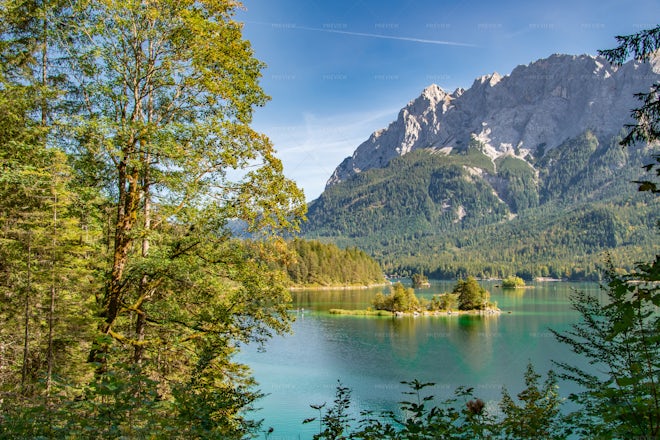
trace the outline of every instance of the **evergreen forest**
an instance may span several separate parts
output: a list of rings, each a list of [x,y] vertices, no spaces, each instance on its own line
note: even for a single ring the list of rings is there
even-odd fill
[[[342,249],[333,244],[325,244],[318,241],[301,239],[297,238],[289,243],[289,248],[293,253],[294,260],[286,264],[286,270],[294,286],[364,286],[384,284],[385,280],[382,270],[377,262],[363,251],[354,247]]]
[[[385,168],[368,170],[329,188],[310,205],[307,222],[302,229],[305,237],[334,242],[341,246],[356,245],[372,255],[380,262],[386,273],[405,276],[420,272],[437,279],[457,279],[471,275],[483,278],[502,278],[513,275],[529,280],[539,277],[575,280],[600,280],[606,254],[622,268],[632,269],[633,262],[651,257],[658,245],[653,233],[655,226],[654,214],[660,209],[658,201],[646,192],[639,192],[632,183],[645,175],[643,168],[652,150],[638,145],[621,149],[622,135],[603,143],[588,132],[545,153],[541,158],[528,157],[528,162],[513,156],[505,156],[493,161],[482,150],[482,146],[474,139],[465,151],[448,154],[433,150],[416,150],[392,160]]]

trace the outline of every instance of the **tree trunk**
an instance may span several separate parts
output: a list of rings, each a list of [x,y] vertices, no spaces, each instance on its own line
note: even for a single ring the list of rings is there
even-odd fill
[[[27,258],[27,276],[25,292],[24,309],[24,335],[23,358],[21,380],[21,390],[24,394],[26,391],[26,386],[28,370],[29,348],[29,331],[30,309],[31,277],[31,267],[32,263],[31,246],[31,233],[28,231],[27,238],[27,249],[28,253]]]
[[[139,206],[139,189],[137,171],[132,169],[129,175],[126,158],[118,165],[119,202],[117,206],[117,217],[115,231],[114,251],[108,287],[103,298],[101,316],[106,319],[100,324],[100,330],[102,334],[109,334],[121,310],[121,302],[124,289],[124,273],[133,241],[131,231],[136,223]],[[96,344],[90,353],[89,362],[105,363],[103,354],[107,352],[107,346]],[[125,158],[130,157],[130,152],[125,152]]]
[[[148,235],[151,225],[151,202],[150,197],[149,176],[147,171],[145,176],[143,185],[144,191],[144,235],[142,241],[142,258],[148,257],[150,243]],[[144,353],[144,345],[141,343],[145,340],[146,314],[141,308],[143,302],[141,300],[137,316],[135,331],[135,338],[138,343],[134,348],[134,362],[140,366]],[[140,281],[139,294],[139,298],[146,298],[149,294],[148,277],[144,273]],[[145,161],[148,166],[150,158],[148,152],[145,156]]]
[[[52,385],[53,359],[54,354],[53,349],[54,322],[56,287],[56,267],[57,231],[57,205],[58,201],[57,192],[57,188],[54,188],[53,201],[53,227],[51,263],[51,275],[50,298],[50,304],[48,316],[48,327],[47,364],[46,393],[48,397],[50,394]],[[58,177],[53,176],[53,180]]]
[[[109,290],[104,301],[105,323],[103,330],[106,335],[110,331],[113,324],[119,314],[123,290],[124,272],[133,240],[130,234],[137,220],[139,200],[139,193],[137,172],[135,170],[130,176],[125,172],[125,165],[120,170],[120,194],[120,200],[115,236],[115,245]],[[124,191],[122,182],[128,182],[128,188]]]

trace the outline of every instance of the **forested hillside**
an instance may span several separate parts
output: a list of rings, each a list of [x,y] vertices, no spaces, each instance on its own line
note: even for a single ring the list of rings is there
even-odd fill
[[[318,241],[311,241],[296,239],[289,243],[289,248],[294,254],[293,260],[286,265],[286,270],[293,284],[305,286],[326,286],[365,285],[381,284],[385,282],[383,271],[375,260],[363,251],[354,247],[345,249],[340,249],[332,244],[325,244]]]
[[[386,271],[403,274],[421,271],[433,277],[452,278],[461,276],[502,277],[509,275],[579,279],[597,279],[607,253],[617,264],[630,268],[633,261],[653,255],[658,243],[653,239],[654,213],[660,209],[659,203],[647,194],[638,192],[634,181],[639,179],[651,150],[641,147],[621,149],[619,136],[602,143],[589,131],[576,138],[568,139],[556,148],[523,158],[505,154],[493,160],[485,154],[483,144],[474,139],[464,151],[448,153],[432,149],[420,149],[394,159],[386,167],[368,170],[330,187],[309,208],[309,221],[303,228],[307,237],[333,241],[342,246],[353,244],[364,249],[380,261]]]
[[[422,272],[437,277],[475,276],[500,277],[511,275],[581,279],[597,277],[606,252],[611,253],[616,263],[631,269],[633,262],[651,256],[658,241],[642,238],[651,235],[649,214],[658,210],[657,202],[645,194],[638,194],[632,181],[638,181],[657,144],[641,137],[635,145],[623,150],[619,144],[632,121],[631,112],[638,104],[634,94],[647,92],[660,77],[658,57],[615,63],[603,56],[555,54],[515,68],[507,75],[493,73],[477,77],[469,88],[449,92],[432,83],[398,112],[397,118],[386,127],[375,131],[338,165],[320,197],[310,204],[308,220],[303,232],[306,237],[361,247],[377,258],[388,272]]]

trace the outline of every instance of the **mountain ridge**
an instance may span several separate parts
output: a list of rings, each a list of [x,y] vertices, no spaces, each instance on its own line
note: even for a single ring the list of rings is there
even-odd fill
[[[615,68],[597,57],[556,55],[514,69],[510,75],[489,74],[476,79],[470,88],[449,93],[432,84],[417,97],[409,102],[387,128],[376,131],[339,165],[321,196],[310,204],[302,235],[346,246],[358,246],[374,256],[390,274],[417,271],[440,277],[476,276],[493,277],[509,276],[596,279],[606,254],[628,263],[651,256],[659,244],[650,213],[660,210],[660,200],[638,192],[632,181],[639,180],[645,161],[657,146],[639,145],[622,149],[619,144],[632,109],[639,104],[634,95],[645,90],[660,77],[653,64],[628,63]]]
[[[336,184],[355,174],[373,168],[382,168],[393,158],[419,148],[452,149],[464,149],[473,137],[485,145],[487,154],[494,159],[504,154],[511,153],[522,158],[529,154],[538,156],[539,145],[546,150],[555,147],[567,138],[574,137],[588,129],[603,140],[616,134],[630,120],[630,111],[637,103],[634,94],[647,89],[653,81],[658,80],[660,70],[655,63],[639,63],[632,61],[620,66],[613,66],[603,58],[589,55],[556,55],[514,68],[510,74],[503,76],[495,72],[475,79],[471,87],[465,90],[460,88],[448,93],[435,84],[427,86],[418,97],[410,101],[387,128],[377,130],[337,167],[328,181],[326,187]]]

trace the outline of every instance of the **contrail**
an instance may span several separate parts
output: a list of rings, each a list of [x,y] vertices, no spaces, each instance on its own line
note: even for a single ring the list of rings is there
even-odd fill
[[[247,22],[249,23],[269,25],[275,27],[277,26],[308,31],[331,33],[372,38],[388,39],[393,40],[413,42],[426,44],[443,45],[470,47],[476,47],[474,44],[440,40],[434,40],[417,38],[368,33],[347,31],[334,29],[314,28],[315,27],[300,26],[293,24],[286,24]]]
[[[295,29],[300,29],[310,31],[333,33],[356,36],[375,38],[388,39],[394,40],[414,42],[427,44],[459,46],[470,47],[475,47],[472,44],[439,40],[433,40],[410,37],[392,36],[388,35],[367,33],[347,31],[332,29],[315,28],[309,27],[296,26]]]

